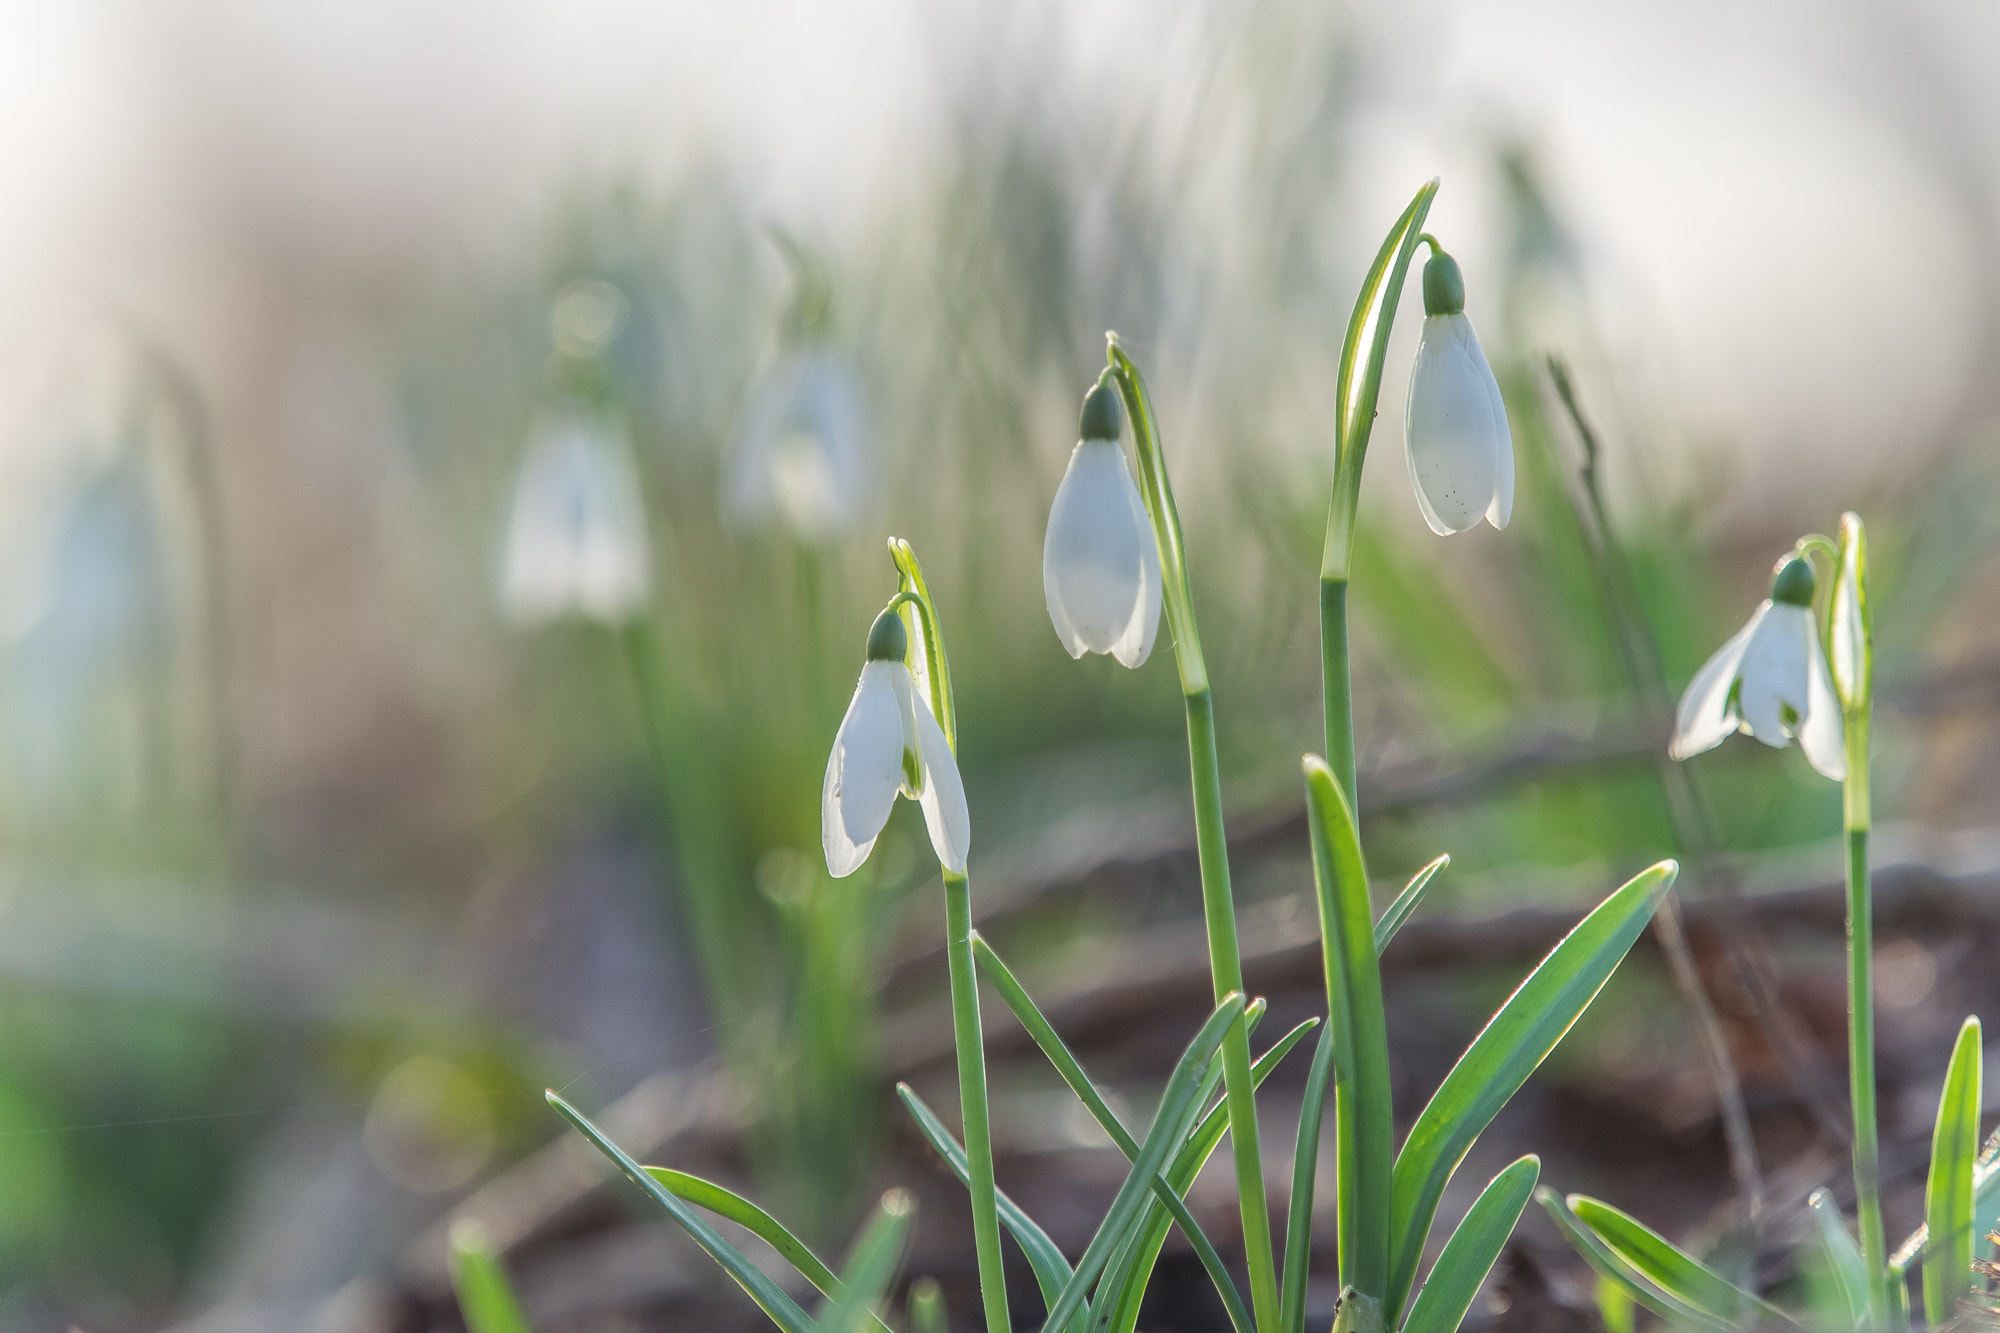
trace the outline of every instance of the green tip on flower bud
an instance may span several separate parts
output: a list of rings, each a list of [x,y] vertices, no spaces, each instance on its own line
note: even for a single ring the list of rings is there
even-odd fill
[[[1777,569],[1771,586],[1770,597],[1773,602],[1809,608],[1812,604],[1817,584],[1811,560],[1800,556],[1792,556],[1785,559]]]
[[[1458,314],[1464,309],[1464,285],[1459,265],[1447,253],[1433,247],[1433,254],[1424,266],[1422,284],[1426,316]]]
[[[1080,414],[1079,437],[1084,440],[1105,440],[1115,442],[1119,438],[1122,415],[1117,391],[1108,383],[1101,381],[1086,395]]]
[[[908,647],[907,632],[897,610],[892,608],[883,611],[874,622],[868,635],[866,655],[868,661],[905,661]]]

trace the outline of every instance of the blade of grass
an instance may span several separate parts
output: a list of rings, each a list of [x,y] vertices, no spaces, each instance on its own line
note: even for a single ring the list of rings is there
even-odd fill
[[[450,1273],[461,1314],[470,1333],[530,1333],[530,1329],[506,1274],[483,1227],[471,1219],[463,1219],[453,1225],[450,1234]]]
[[[1334,1048],[1333,1074],[1339,1179],[1337,1237],[1340,1282],[1384,1304],[1386,1316],[1393,1319],[1397,1309],[1386,1300],[1389,1278],[1389,1226],[1394,1135],[1385,1019],[1368,882],[1357,827],[1345,793],[1326,762],[1310,754],[1303,761],[1329,1016]]]
[[[1335,1050],[1334,1029],[1330,1026],[1323,1029],[1310,1067],[1302,1099],[1288,1211],[1280,1297],[1280,1327],[1283,1333],[1303,1333],[1304,1299],[1310,1261],[1311,1223],[1318,1164],[1318,1153],[1326,1090],[1333,1065]]]
[[[1393,1323],[1400,1315],[1445,1184],[1477,1136],[1586,1009],[1644,929],[1678,871],[1673,861],[1663,861],[1630,880],[1590,913],[1542,961],[1479,1033],[1418,1118],[1395,1162],[1390,1239],[1391,1273],[1385,1316]]]
[[[1731,1323],[1713,1318],[1657,1287],[1628,1265],[1576,1218],[1565,1201],[1550,1188],[1544,1186],[1535,1191],[1535,1199],[1542,1204],[1560,1231],[1601,1276],[1674,1326],[1728,1333],[1734,1327]]]
[[[972,947],[981,970],[1063,1078],[1129,1162],[1136,1159],[1141,1147],[1122,1123],[1026,991],[987,942],[975,934]],[[1151,1182],[1152,1191],[1180,1226],[1219,1294],[1238,1333],[1253,1333],[1252,1319],[1221,1257],[1180,1196],[1164,1178],[1156,1173]]]
[[[1126,1231],[1151,1198],[1150,1182],[1184,1140],[1201,1106],[1200,1095],[1211,1061],[1230,1029],[1243,1023],[1244,998],[1239,991],[1225,997],[1187,1048],[1171,1076],[1145,1142],[1105,1216],[1044,1324],[1046,1330],[1062,1330],[1084,1301],[1086,1293],[1115,1251],[1126,1242]]]
[[[1848,1230],[1828,1190],[1814,1190],[1808,1202],[1824,1258],[1840,1289],[1854,1326],[1858,1328],[1865,1322],[1868,1312],[1868,1282],[1865,1266],[1857,1244]]]
[[[1397,932],[1419,904],[1437,873],[1450,865],[1450,854],[1441,854],[1417,872],[1404,889],[1383,913],[1374,928],[1375,947],[1378,955],[1386,948]]]
[[[1572,1194],[1567,1201],[1573,1215],[1619,1257],[1659,1287],[1683,1302],[1729,1324],[1739,1323],[1747,1311],[1762,1319],[1789,1322],[1789,1316],[1720,1276],[1623,1211],[1593,1198]]]
[[[1975,1164],[1974,1187],[1976,1214],[1975,1234],[1979,1235],[2000,1228],[2000,1129],[1996,1129],[1987,1139]],[[1888,1262],[1895,1273],[1906,1273],[1911,1265],[1923,1254],[1928,1237],[1928,1226],[1920,1225],[1898,1248]]]
[[[876,1312],[902,1261],[909,1228],[915,1210],[914,1199],[906,1190],[892,1189],[883,1195],[866,1228],[851,1250],[838,1284],[844,1289],[818,1323],[820,1333],[855,1333],[869,1326],[882,1327]]]
[[[1926,1195],[1926,1225],[1929,1236],[1922,1272],[1925,1318],[1932,1328],[1941,1328],[1954,1317],[1960,1298],[1971,1289],[1975,1206],[1974,1174],[1982,1093],[1981,1023],[1975,1015],[1964,1020],[1947,1071],[1936,1121]]]
[[[1492,1179],[1450,1237],[1402,1325],[1402,1333],[1455,1333],[1519,1220],[1539,1178],[1540,1158],[1529,1154],[1516,1160]]]
[[[813,1333],[813,1324],[804,1311],[774,1281],[653,1177],[554,1090],[544,1093],[548,1102],[673,1218],[746,1292],[785,1333]]]

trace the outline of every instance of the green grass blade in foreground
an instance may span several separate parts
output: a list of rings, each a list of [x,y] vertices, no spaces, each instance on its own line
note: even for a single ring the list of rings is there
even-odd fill
[[[1857,1327],[1865,1323],[1868,1312],[1868,1280],[1865,1266],[1857,1244],[1848,1230],[1828,1190],[1814,1190],[1808,1202],[1824,1258],[1840,1290],[1853,1324]]]
[[[1384,1304],[1386,1317],[1393,1319],[1398,1307],[1389,1300],[1389,1227],[1394,1131],[1384,1009],[1368,881],[1353,811],[1331,769],[1317,755],[1303,759],[1330,1028],[1334,1046],[1334,1092],[1339,1177],[1337,1238],[1340,1282]]]
[[[2000,1228],[2000,1129],[1996,1129],[1986,1141],[1977,1160],[1974,1173],[1975,1219],[1974,1236],[1978,1237]],[[1894,1252],[1889,1262],[1894,1272],[1903,1273],[1923,1254],[1928,1236],[1928,1226],[1920,1225]]]
[[[1729,1324],[1740,1322],[1746,1312],[1754,1312],[1760,1319],[1790,1322],[1783,1312],[1740,1289],[1626,1213],[1591,1197],[1572,1194],[1567,1201],[1573,1215],[1613,1252],[1652,1282],[1684,1303]]]
[[[1575,1217],[1568,1204],[1550,1188],[1544,1186],[1535,1191],[1535,1199],[1540,1202],[1563,1235],[1602,1277],[1625,1292],[1628,1296],[1666,1320],[1670,1326],[1726,1333],[1735,1326],[1729,1321],[1718,1320],[1687,1304],[1653,1284],[1628,1265]]]
[[[750,1295],[774,1322],[787,1333],[813,1333],[813,1323],[804,1312],[776,1283],[652,1176],[557,1093],[550,1089],[545,1095],[551,1105],[649,1195]]]
[[[1046,1304],[1052,1306],[1073,1272],[1060,1250],[1048,1236],[1004,1191],[995,1191],[999,1219],[1016,1240],[1028,1260]],[[969,1185],[969,1169],[964,1151],[941,1120],[907,1084],[897,1084],[897,1092],[921,1131],[961,1182]]]
[[[1113,1314],[1102,1326],[1114,1333],[1133,1333],[1141,1300],[1160,1252],[1171,1228],[1171,1221],[1155,1200],[1151,1200],[1138,1229],[1138,1243],[1130,1248],[1128,1263],[1124,1255],[1108,1271],[1100,1290],[1100,1305],[1108,1305]],[[1184,1195],[1219,1144],[1227,1127],[1226,1106],[1218,1104],[1209,1111],[1183,1143],[1166,1173],[1169,1182]],[[1319,1021],[1311,1018],[1289,1031],[1252,1065],[1252,1087],[1258,1086]],[[1219,1072],[1212,1069],[1199,1100],[1205,1105],[1220,1079]],[[1265,1003],[1259,998],[1246,1013],[1246,1021]]]
[[[1514,1229],[1538,1179],[1540,1164],[1538,1157],[1527,1154],[1501,1171],[1485,1188],[1447,1242],[1402,1326],[1402,1333],[1454,1333]]]
[[[531,1333],[510,1282],[483,1227],[467,1218],[456,1223],[450,1231],[450,1277],[468,1333]]]
[[[1948,1068],[1936,1122],[1926,1194],[1927,1242],[1922,1274],[1925,1317],[1930,1327],[1941,1328],[1953,1317],[1960,1298],[1971,1289],[1975,1206],[1974,1175],[1982,1092],[1981,1024],[1977,1017],[1968,1017],[1960,1030]]]
[[[1129,1162],[1137,1158],[1140,1147],[1026,991],[987,942],[975,933],[972,944],[980,969],[1070,1087]],[[1183,1199],[1161,1175],[1154,1175],[1151,1190],[1180,1226],[1220,1296],[1238,1333],[1254,1333],[1251,1317],[1219,1253],[1187,1208]]]
[[[882,1327],[876,1311],[900,1267],[915,1206],[912,1196],[906,1190],[892,1189],[884,1194],[866,1228],[851,1250],[839,1281],[844,1292],[818,1321],[819,1333],[856,1333],[867,1326]]]
[[[1384,1313],[1392,1322],[1400,1315],[1445,1184],[1472,1143],[1594,999],[1644,929],[1679,869],[1672,861],[1663,861],[1638,875],[1607,898],[1564,937],[1501,1007],[1464,1053],[1417,1120],[1395,1163],[1390,1240],[1391,1280]]]
[[[1170,1078],[1142,1149],[1045,1323],[1047,1330],[1060,1330],[1083,1303],[1088,1288],[1126,1238],[1126,1231],[1152,1196],[1149,1184],[1186,1137],[1192,1119],[1199,1113],[1201,1092],[1210,1064],[1230,1027],[1243,1021],[1244,1000],[1240,993],[1231,993],[1217,1007],[1182,1056]]]
[[[1397,932],[1419,904],[1437,873],[1450,865],[1450,854],[1441,854],[1417,872],[1405,888],[1383,913],[1374,928],[1375,946],[1378,954],[1384,951]]]
[[[1326,1090],[1332,1070],[1335,1050],[1333,1027],[1323,1028],[1303,1091],[1289,1200],[1280,1296],[1280,1327],[1283,1333],[1303,1333],[1304,1299],[1310,1261],[1312,1211],[1318,1166],[1318,1151]]]

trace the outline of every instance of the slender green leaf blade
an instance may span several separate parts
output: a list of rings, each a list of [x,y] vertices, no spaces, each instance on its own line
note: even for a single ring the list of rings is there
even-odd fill
[[[2000,1228],[2000,1129],[1996,1129],[1986,1140],[1975,1165],[1974,1185],[1976,1215],[1975,1238]],[[1924,1251],[1928,1236],[1928,1226],[1920,1225],[1894,1253],[1888,1262],[1896,1273],[1905,1273]]]
[[[949,1333],[949,1325],[941,1286],[933,1277],[922,1277],[911,1283],[908,1299],[909,1321],[912,1333]]]
[[[1374,927],[1375,945],[1378,955],[1384,950],[1421,901],[1438,872],[1450,865],[1450,854],[1441,854],[1417,872],[1403,890],[1384,912]]]
[[[1567,1201],[1573,1215],[1626,1263],[1677,1299],[1726,1323],[1739,1322],[1745,1310],[1754,1310],[1761,1318],[1785,1320],[1787,1315],[1739,1288],[1622,1210],[1585,1195],[1570,1195]]]
[[[1332,1069],[1335,1051],[1333,1027],[1329,1026],[1321,1031],[1302,1098],[1288,1211],[1280,1307],[1280,1326],[1284,1333],[1301,1333],[1311,1248],[1311,1223],[1318,1164],[1318,1151],[1326,1090]]]
[[[785,1333],[813,1333],[813,1323],[804,1312],[777,1284],[693,1211],[689,1205],[671,1193],[557,1093],[550,1089],[545,1095],[549,1103],[655,1201],[744,1289]]]
[[[1492,1179],[1447,1242],[1403,1325],[1403,1333],[1455,1333],[1480,1287],[1512,1233],[1534,1189],[1541,1164],[1536,1156],[1528,1155],[1516,1160]]]
[[[1356,822],[1346,796],[1330,768],[1315,755],[1303,762],[1334,1057],[1335,1124],[1340,1183],[1337,1232],[1340,1281],[1382,1301],[1389,1279],[1389,1220],[1394,1133],[1386,1032],[1372,908]]]
[[[1860,1327],[1867,1319],[1869,1302],[1867,1271],[1859,1249],[1828,1192],[1821,1188],[1811,1195],[1808,1202],[1824,1258],[1839,1287],[1854,1326]]]
[[[463,1318],[470,1333],[530,1333],[530,1329],[506,1274],[483,1227],[468,1218],[455,1223],[450,1232],[450,1275]]]
[[[1974,1175],[1982,1092],[1981,1023],[1976,1016],[1964,1020],[1947,1072],[1936,1121],[1926,1195],[1926,1224],[1928,1236],[1922,1274],[1926,1321],[1934,1328],[1942,1327],[1954,1316],[1959,1300],[1971,1289],[1975,1206]]]
[[[1360,288],[1344,342],[1336,383],[1336,400],[1341,411],[1339,448],[1346,451],[1372,421],[1380,379],[1393,317],[1410,256],[1414,251],[1429,207],[1440,185],[1435,177],[1423,185],[1387,235]],[[1365,369],[1362,365],[1362,346],[1367,348]]]
[[[905,1190],[893,1189],[884,1194],[863,1233],[853,1246],[840,1278],[841,1294],[819,1320],[819,1333],[857,1333],[866,1326],[882,1326],[876,1312],[903,1259],[908,1232],[915,1209],[913,1197]]]
[[[1392,1320],[1400,1314],[1444,1187],[1471,1144],[1593,1000],[1650,920],[1678,871],[1674,861],[1664,861],[1635,876],[1582,920],[1535,969],[1480,1032],[1419,1116],[1395,1163],[1390,1237],[1391,1267],[1388,1308]]]
[[[1727,1321],[1718,1320],[1687,1304],[1653,1284],[1624,1261],[1576,1218],[1565,1201],[1547,1186],[1537,1188],[1534,1196],[1543,1206],[1564,1236],[1602,1277],[1621,1289],[1629,1296],[1675,1326],[1726,1333],[1734,1327]]]

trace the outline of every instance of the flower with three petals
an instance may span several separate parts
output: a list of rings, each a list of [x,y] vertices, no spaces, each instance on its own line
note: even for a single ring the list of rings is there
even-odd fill
[[[1162,571],[1152,526],[1125,455],[1118,442],[1121,417],[1116,391],[1102,382],[1087,395],[1081,414],[1079,439],[1053,501],[1045,537],[1044,590],[1051,621],[1064,646],[1075,659],[1089,652],[1110,654],[1127,667],[1138,667],[1148,658],[1156,636],[1162,605]]]
[[[1464,310],[1463,284],[1456,261],[1436,247],[1422,274],[1426,317],[1410,381],[1405,420],[1406,453],[1413,486],[1426,523],[1440,536],[1473,528],[1482,517],[1497,529],[1505,528],[1511,517],[1515,484],[1510,428],[1498,385]]]

